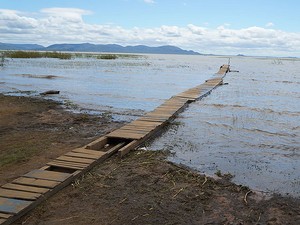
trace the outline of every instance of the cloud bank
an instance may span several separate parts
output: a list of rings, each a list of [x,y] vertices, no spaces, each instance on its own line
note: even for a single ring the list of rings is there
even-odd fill
[[[79,43],[88,42],[96,44],[109,44],[114,43],[122,45],[136,45],[143,44],[151,46],[168,45],[174,45],[186,49],[190,49],[202,53],[225,54],[263,55],[280,56],[300,56],[300,33],[287,32],[280,30],[276,30],[271,22],[264,27],[258,27],[254,26],[241,29],[230,29],[230,25],[221,25],[215,28],[210,28],[189,24],[183,27],[163,25],[159,27],[148,28],[136,27],[128,29],[116,25],[92,24],[85,22],[83,16],[92,14],[92,12],[85,10],[73,8],[46,8],[35,14],[27,14],[24,12],[4,9],[0,9],[0,42],[13,43],[35,43],[47,46],[56,43]]]

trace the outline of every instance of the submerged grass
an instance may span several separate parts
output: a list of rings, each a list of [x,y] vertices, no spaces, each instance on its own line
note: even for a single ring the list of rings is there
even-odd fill
[[[3,67],[5,62],[5,57],[4,53],[0,53],[0,67]]]
[[[129,54],[100,54],[99,56],[98,54],[96,58],[99,59],[113,60],[118,58],[125,59],[136,59],[144,56]]]
[[[73,56],[69,53],[53,52],[46,52],[28,51],[8,51],[4,53],[5,57],[10,58],[52,58],[67,59],[71,59],[72,57]]]
[[[118,58],[119,57],[115,54],[100,54],[102,55],[98,55],[97,58],[98,59],[113,60]]]

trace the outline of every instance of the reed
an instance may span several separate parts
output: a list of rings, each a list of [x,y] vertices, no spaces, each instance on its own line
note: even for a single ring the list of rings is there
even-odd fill
[[[98,59],[113,60],[118,58],[119,57],[115,54],[100,54],[102,55],[98,55],[97,58]]]
[[[52,58],[67,59],[71,59],[72,57],[72,55],[68,53],[54,52],[46,52],[28,51],[9,51],[4,53],[6,58]]]
[[[3,67],[5,62],[5,57],[4,53],[0,53],[0,67]]]

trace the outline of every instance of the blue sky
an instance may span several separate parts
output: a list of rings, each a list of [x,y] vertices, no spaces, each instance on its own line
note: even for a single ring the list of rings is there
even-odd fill
[[[19,43],[36,43],[46,45],[57,43],[78,43],[87,42],[103,44],[112,43],[124,45],[131,45],[144,44],[152,46],[164,45],[168,44],[205,53],[228,54],[242,54],[294,56],[300,56],[300,28],[299,24],[300,18],[300,0],[253,0],[249,1],[235,0],[147,0],[111,0],[107,1],[81,0],[0,0],[0,42]]]

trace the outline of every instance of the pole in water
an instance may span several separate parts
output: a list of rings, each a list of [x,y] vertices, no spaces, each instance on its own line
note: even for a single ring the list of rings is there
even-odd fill
[[[231,58],[229,56],[228,60],[228,64],[230,67],[230,62]]]

